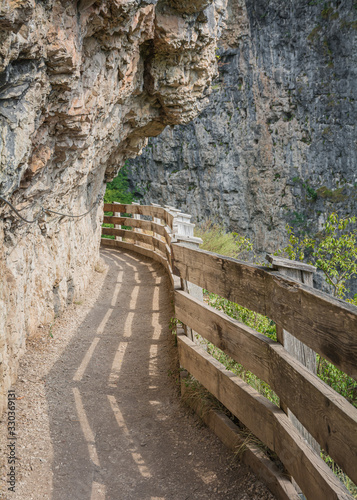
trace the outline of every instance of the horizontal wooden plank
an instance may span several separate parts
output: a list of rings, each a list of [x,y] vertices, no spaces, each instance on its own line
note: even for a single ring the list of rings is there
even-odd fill
[[[180,363],[248,428],[272,450],[276,452],[282,462],[301,488],[308,500],[348,500],[352,499],[347,490],[322,460],[309,446],[298,433],[289,419],[281,409],[272,404],[246,383],[229,371],[225,370],[223,366],[204,351],[201,347],[196,345],[185,336],[178,335],[178,344]]]
[[[127,217],[104,216],[103,222],[108,224],[121,225],[127,226],[135,228],[140,228],[146,231],[152,231],[161,236],[165,237],[166,235],[165,226],[156,223],[152,221],[149,221]]]
[[[286,476],[267,456],[258,445],[251,443],[247,439],[246,433],[243,434],[241,430],[236,426],[228,416],[214,408],[203,400],[198,398],[190,397],[190,393],[186,386],[185,379],[181,379],[181,392],[183,401],[193,409],[210,429],[214,432],[225,445],[234,452],[239,450],[239,460],[251,468],[252,471],[266,484],[268,488],[275,496],[277,500],[301,500],[301,499],[291,482]]]
[[[180,279],[176,276],[173,275],[170,265],[164,257],[158,253],[150,249],[144,248],[139,245],[133,243],[102,238],[101,239],[101,246],[105,247],[118,248],[135,252],[146,257],[148,257],[160,263],[164,267],[168,274],[171,282],[172,289],[176,289],[180,288],[181,284]]]
[[[291,269],[295,269],[301,271],[306,271],[312,273],[316,272],[316,267],[311,265],[309,265],[299,261],[294,261],[284,258],[277,256],[272,255],[267,253],[266,258],[273,266],[276,266]]]
[[[357,307],[307,286],[291,278],[286,277],[271,269],[253,265],[201,250],[195,250],[180,244],[172,244],[174,272],[182,278],[254,311],[269,317],[291,334],[320,354],[349,375],[357,380]]]
[[[175,316],[185,324],[222,350],[232,358],[270,385],[305,427],[353,481],[357,484],[357,409],[308,370],[279,344],[197,299],[182,291],[175,291]]]
[[[163,253],[165,257],[166,255],[167,260],[171,261],[171,257],[170,248],[165,244],[167,243],[154,237],[152,239],[154,247],[154,248],[158,250]]]
[[[108,212],[119,213],[139,214],[158,218],[164,220],[167,225],[172,229],[174,217],[165,209],[161,207],[157,207],[145,205],[118,204],[111,203],[104,203],[104,211]]]
[[[225,352],[234,359],[256,374],[259,378],[264,380],[269,383],[270,373],[270,358],[269,345],[274,342],[264,335],[257,332],[245,325],[235,320],[228,317],[223,313],[209,306],[200,300],[195,298],[182,290],[175,291],[175,315],[178,319]]]
[[[147,234],[133,231],[134,230],[130,230],[102,227],[102,235],[108,235],[117,236],[125,238],[150,245],[152,245],[155,249],[160,251],[164,255],[171,266],[171,250],[165,241],[156,238],[152,235]]]
[[[102,230],[102,235],[109,235],[132,239],[146,244],[153,245],[153,237],[154,236],[143,233],[137,232],[131,231],[133,230],[128,230],[113,228],[103,227]]]

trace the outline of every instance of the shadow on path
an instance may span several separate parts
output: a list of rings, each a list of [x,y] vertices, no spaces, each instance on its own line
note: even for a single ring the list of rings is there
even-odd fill
[[[232,461],[232,457],[215,437],[181,406],[169,372],[174,369],[173,341],[168,327],[173,311],[168,278],[159,264],[132,253],[106,249],[101,254],[110,267],[97,302],[78,329],[77,334],[48,374],[46,384],[52,442],[54,451],[52,500],[137,500],[196,499],[236,499],[263,498],[255,493],[255,477],[244,467]]]

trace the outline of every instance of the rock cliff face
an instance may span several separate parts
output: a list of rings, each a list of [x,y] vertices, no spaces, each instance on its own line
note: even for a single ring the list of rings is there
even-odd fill
[[[97,199],[104,193],[106,179],[111,179],[126,159],[135,156],[145,144],[148,136],[156,136],[168,125],[188,122],[202,110],[210,90],[210,82],[216,70],[215,51],[220,22],[225,12],[225,0],[191,0],[187,3],[171,0],[64,0],[4,0],[0,7],[0,194],[11,202],[27,220],[37,220],[30,225],[18,218],[8,205],[0,201],[0,375],[1,382],[0,411],[5,392],[15,378],[18,360],[25,347],[25,338],[42,325],[52,322],[61,309],[83,291],[98,257],[100,225],[102,208]],[[44,212],[43,208],[61,213],[80,215],[92,209],[88,215],[75,219]]]
[[[197,221],[207,218],[220,221],[229,229],[251,237],[258,252],[272,251],[283,244],[286,237],[285,226],[288,221],[297,229],[307,229],[314,233],[319,230],[329,212],[336,210],[344,214],[357,213],[357,146],[355,126],[357,118],[357,4],[354,0],[335,1],[229,0],[227,26],[219,43],[219,77],[213,83],[209,106],[191,124],[167,129],[159,138],[151,140],[141,157],[130,161],[129,175],[133,185],[140,191],[144,201],[172,205],[192,214]]]

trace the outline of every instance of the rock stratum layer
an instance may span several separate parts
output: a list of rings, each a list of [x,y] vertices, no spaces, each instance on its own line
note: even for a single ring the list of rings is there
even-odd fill
[[[220,23],[225,11],[224,0],[192,0],[185,2],[170,0],[69,0],[4,0],[0,7],[0,194],[11,202],[27,220],[37,220],[30,225],[18,218],[8,205],[0,201],[0,352],[1,406],[6,392],[15,378],[18,360],[25,347],[26,336],[35,333],[38,327],[52,322],[63,307],[81,294],[97,261],[102,207],[97,201],[103,195],[106,180],[111,179],[126,159],[135,156],[146,143],[148,136],[157,136],[166,126],[191,121],[202,109],[210,90],[210,82],[216,70],[215,48]],[[75,219],[44,212],[43,208],[61,213],[79,215],[93,208],[87,216]]]
[[[130,161],[129,177],[144,201],[172,205],[192,214],[196,221],[207,219],[216,220],[230,230],[251,237],[257,252],[273,251],[286,243],[285,223],[292,224],[295,230],[310,231],[313,235],[320,230],[329,212],[336,210],[343,215],[357,213],[357,146],[355,125],[357,121],[357,3],[352,0],[314,1],[299,0],[292,2],[280,0],[229,0],[227,26],[219,43],[219,77],[214,83],[209,105],[193,123],[166,130],[159,138],[151,140],[141,157]]]

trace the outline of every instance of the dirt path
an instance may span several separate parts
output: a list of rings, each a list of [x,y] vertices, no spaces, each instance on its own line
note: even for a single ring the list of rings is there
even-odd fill
[[[274,498],[246,467],[240,465],[221,443],[180,403],[174,379],[170,374],[176,369],[176,353],[168,326],[173,313],[167,277],[159,264],[132,254],[103,249],[102,255],[109,269],[95,275],[88,294],[81,303],[71,306],[49,331],[45,331],[29,343],[28,350],[22,361],[16,390],[16,421],[18,437],[15,493],[5,493],[4,484],[8,466],[2,466],[2,499],[37,500],[121,500],[270,499]],[[5,418],[1,423],[1,456],[5,457]]]

